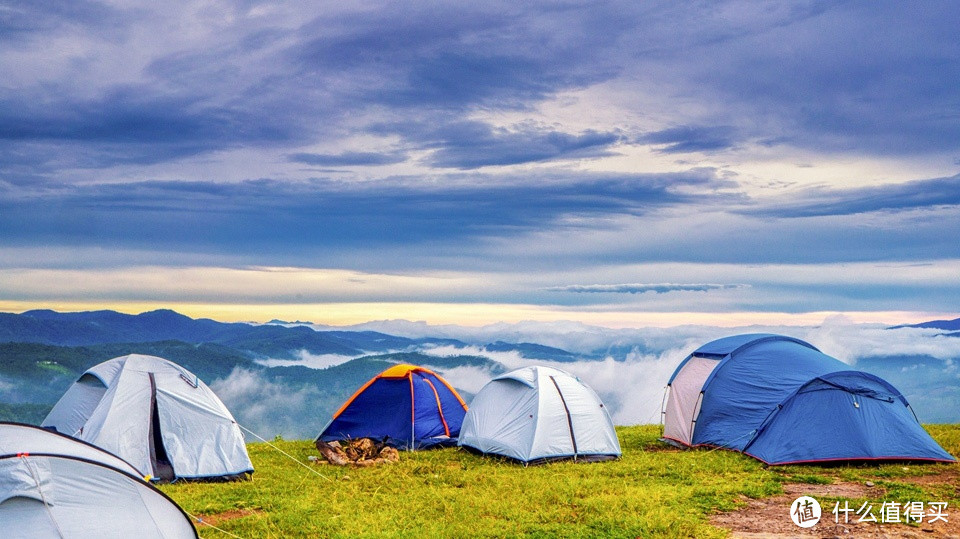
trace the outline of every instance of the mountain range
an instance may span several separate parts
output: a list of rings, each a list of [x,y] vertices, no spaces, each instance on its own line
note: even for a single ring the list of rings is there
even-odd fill
[[[328,416],[341,402],[368,379],[393,364],[403,362],[438,368],[472,367],[492,375],[505,371],[504,366],[488,357],[463,355],[441,356],[422,353],[434,347],[466,348],[467,344],[454,339],[428,338],[411,339],[373,331],[322,331],[278,321],[268,324],[226,323],[208,319],[194,319],[171,310],[159,310],[133,315],[108,310],[66,313],[49,310],[33,310],[18,314],[0,313],[0,419],[38,423],[63,392],[87,368],[111,358],[132,353],[156,355],[183,365],[213,386],[229,394],[237,377],[255,376],[268,388],[273,388],[279,395],[260,395],[267,400],[299,395],[305,408],[315,411],[316,417]],[[580,358],[568,351],[532,343],[509,343],[498,340],[480,349],[492,352],[514,352],[525,358],[555,361],[575,361]],[[278,426],[280,432],[304,433],[303,425],[278,409],[270,409],[255,421]],[[309,355],[340,357],[323,370],[296,364]],[[248,388],[245,397],[255,394],[258,388]],[[462,391],[466,399],[472,394]]]
[[[410,338],[374,331],[329,330],[276,320],[266,324],[226,323],[208,319],[194,319],[171,310],[160,310],[131,315],[108,310],[70,313],[34,309],[20,314],[0,313],[0,419],[39,423],[65,390],[87,368],[111,358],[132,353],[156,355],[181,364],[208,383],[233,412],[238,421],[269,436],[305,437],[318,433],[339,405],[367,380],[393,364],[404,362],[432,368],[449,378],[467,402],[487,379],[518,365],[539,362],[561,363],[604,386],[594,385],[613,411],[626,411],[627,422],[655,420],[650,394],[659,405],[662,388],[674,364],[658,366],[655,359],[637,365],[634,352],[643,349],[642,357],[657,358],[670,347],[685,346],[682,340],[653,347],[642,339],[613,339],[596,352],[579,353],[531,342],[479,341],[466,342],[453,338]],[[960,401],[960,375],[955,365],[960,358],[946,361],[921,354],[859,357],[855,367],[886,379],[903,392],[924,422],[957,422],[957,405]],[[900,327],[938,329],[938,336],[960,336],[960,319],[928,322]],[[638,394],[647,395],[638,406]]]

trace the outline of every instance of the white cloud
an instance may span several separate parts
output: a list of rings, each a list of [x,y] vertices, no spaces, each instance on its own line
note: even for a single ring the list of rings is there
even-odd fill
[[[475,394],[489,381],[491,374],[489,370],[480,367],[470,366],[461,366],[452,368],[436,369],[449,383],[459,390]]]
[[[214,380],[209,386],[231,411],[239,424],[267,439],[280,435],[290,438],[300,438],[318,432],[322,426],[323,419],[316,416],[316,412],[311,404],[320,394],[317,388],[306,388],[295,390],[286,385],[270,382],[256,372],[236,367],[227,378]]]
[[[299,350],[295,354],[299,359],[283,359],[269,358],[256,361],[267,367],[302,366],[315,369],[323,369],[345,363],[360,356],[356,356],[333,354],[312,354],[305,350]]]
[[[511,369],[532,365],[549,365],[575,374],[597,391],[607,404],[617,425],[658,423],[663,391],[670,376],[683,358],[699,346],[716,338],[743,333],[772,333],[783,334],[806,340],[826,353],[852,365],[864,358],[883,356],[927,356],[943,360],[943,373],[954,372],[956,358],[960,358],[960,338],[940,336],[938,330],[907,328],[892,330],[878,324],[857,324],[842,316],[834,316],[815,326],[755,326],[732,328],[701,326],[685,326],[670,328],[613,329],[590,326],[576,322],[497,324],[478,328],[447,325],[437,326],[402,321],[376,324],[379,330],[416,336],[442,336],[472,343],[466,347],[444,346],[425,349],[424,353],[437,356],[476,355],[487,357]],[[482,344],[496,341],[540,343],[583,354],[608,353],[604,359],[562,362],[527,359],[516,351],[488,352]],[[443,374],[456,386],[475,393],[491,376],[485,369],[465,367],[446,370]],[[956,417],[936,408],[936,403],[928,403],[926,408],[917,412],[923,417]]]

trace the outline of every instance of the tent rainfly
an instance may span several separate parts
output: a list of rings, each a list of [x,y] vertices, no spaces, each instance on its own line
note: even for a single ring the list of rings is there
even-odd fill
[[[3,526],[2,537],[19,539],[128,537],[175,539],[199,537],[188,515],[168,497],[140,477],[136,469],[121,459],[90,444],[36,427],[9,423],[0,423],[0,522]]]
[[[133,354],[112,359],[88,369],[66,392],[55,405],[42,424],[110,451],[132,464],[143,475],[158,480],[190,479],[205,480],[245,479],[253,470],[240,429],[233,417],[216,395],[197,377],[177,364],[158,357]]]
[[[467,406],[453,387],[441,377],[429,369],[405,364],[398,364],[387,369],[370,380],[354,393],[334,414],[316,440],[326,442],[348,439],[367,438],[377,439],[398,448],[411,450],[455,444]]]
[[[855,369],[799,339],[771,334],[745,334],[718,339],[702,346],[681,362],[670,379],[664,411],[664,440],[681,445],[721,447],[742,452],[770,465],[810,462],[868,460],[955,461],[953,457],[941,448],[920,425],[904,396],[885,380]]]
[[[525,463],[539,463],[553,460],[570,459],[589,461],[608,460],[621,456],[620,445],[610,417],[600,398],[592,389],[577,378],[561,370],[542,366],[536,366],[517,369],[493,378],[477,393],[465,418],[459,439],[459,445],[486,454],[500,455]]]

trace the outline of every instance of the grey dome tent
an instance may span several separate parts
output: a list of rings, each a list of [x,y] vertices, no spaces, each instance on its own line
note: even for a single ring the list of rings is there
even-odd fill
[[[89,444],[36,427],[18,424],[0,423],[0,520],[3,538],[85,538],[124,537],[177,539],[198,537],[188,515],[164,494],[142,479],[133,467],[119,458]]]
[[[218,397],[197,377],[179,365],[158,357],[133,354],[112,359],[88,369],[66,392],[43,421],[42,425],[91,443],[113,453],[132,464],[142,475],[161,480],[188,479],[238,479],[247,477],[253,470],[239,426]]]
[[[610,417],[600,398],[590,387],[565,371],[548,367],[534,366],[514,370],[494,378],[476,394],[463,421],[458,442],[460,446],[486,454],[500,455],[525,463],[539,463],[553,460],[570,459],[592,461],[618,458],[622,452]]]

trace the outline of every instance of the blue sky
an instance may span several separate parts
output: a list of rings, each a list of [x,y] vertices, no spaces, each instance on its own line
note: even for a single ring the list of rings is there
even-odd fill
[[[955,313],[960,291],[960,11],[955,2],[658,2],[450,3],[168,2],[153,4],[0,1],[0,306],[3,310],[174,307],[190,314],[236,319],[298,318],[331,324],[390,318],[466,324],[524,320],[572,320],[616,326],[808,322],[836,312],[864,321],[911,321]]]

